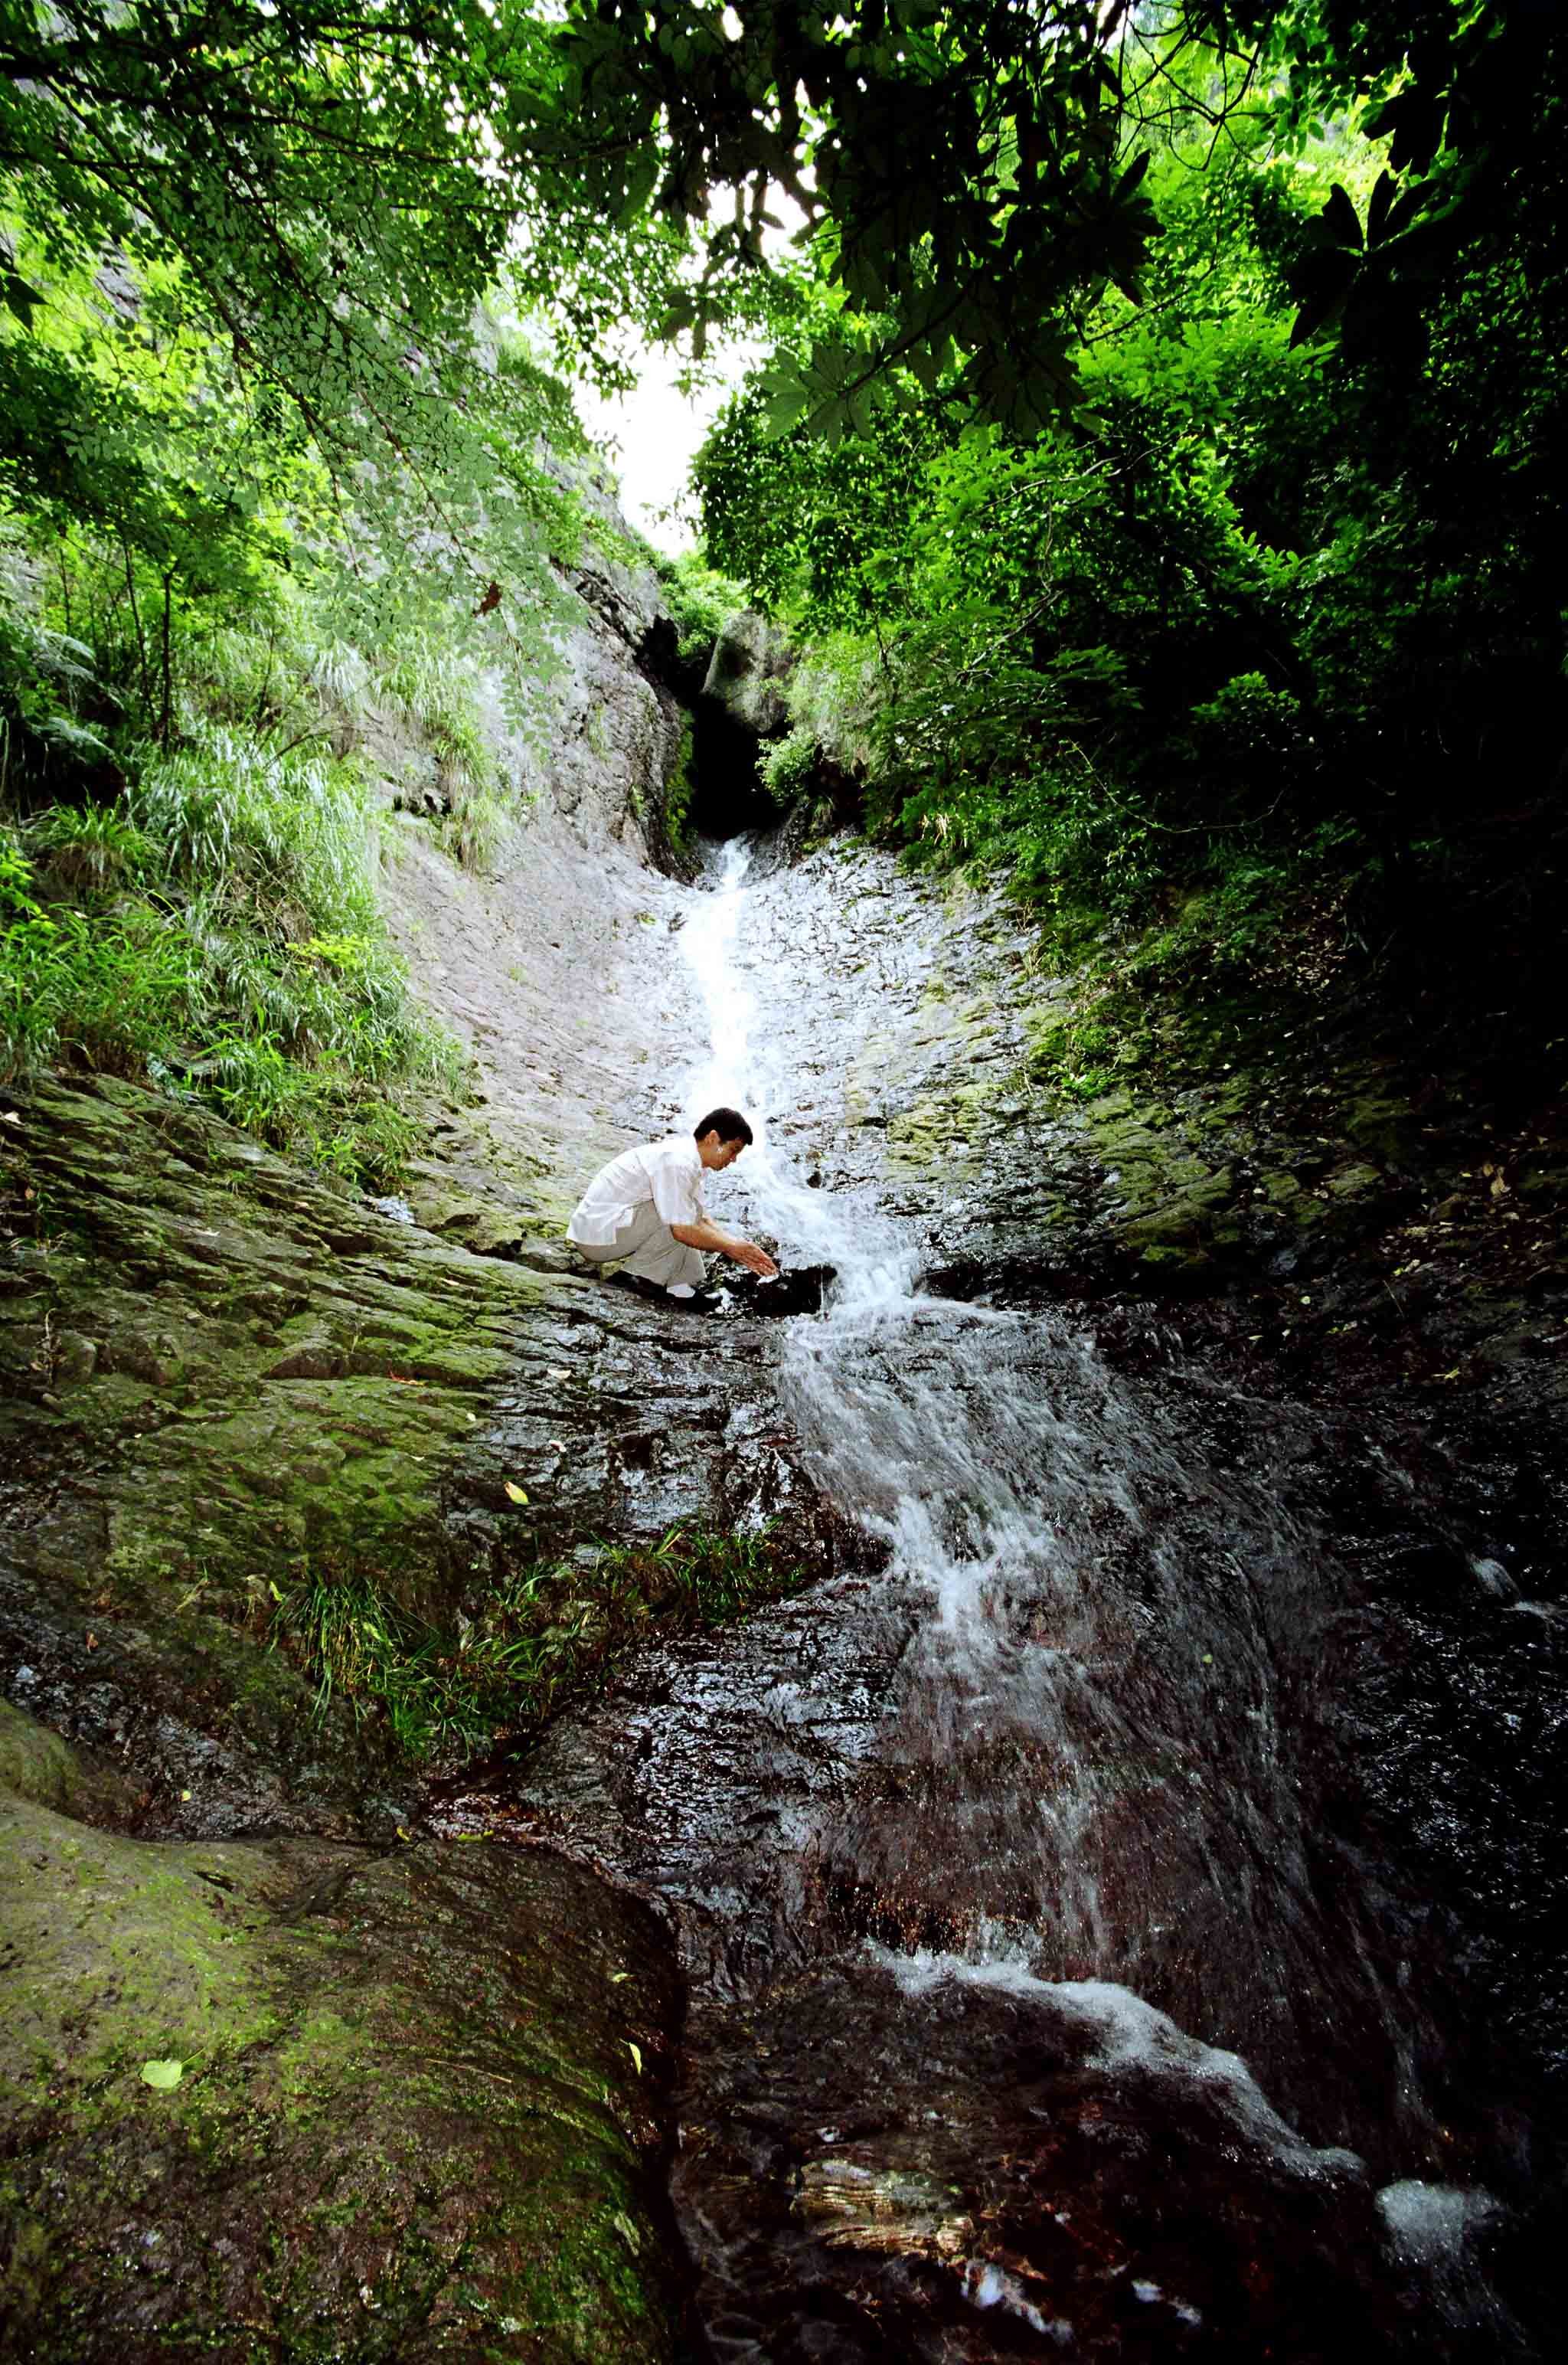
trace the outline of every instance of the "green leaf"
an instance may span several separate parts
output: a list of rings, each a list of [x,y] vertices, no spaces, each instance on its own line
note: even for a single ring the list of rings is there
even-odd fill
[[[185,2065],[182,2060],[171,2058],[153,2058],[143,2063],[140,2073],[142,2082],[158,2090],[172,2090],[181,2083]]]
[[[1378,244],[1383,240],[1397,193],[1397,183],[1394,175],[1385,171],[1380,176],[1372,190],[1368,207],[1366,230],[1366,242],[1369,247]]]

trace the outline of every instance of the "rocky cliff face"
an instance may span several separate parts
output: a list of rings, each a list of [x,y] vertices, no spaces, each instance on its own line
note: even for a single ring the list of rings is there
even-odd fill
[[[669,855],[668,795],[679,763],[688,721],[656,659],[668,622],[655,570],[645,565],[622,564],[595,549],[567,577],[567,584],[579,610],[556,635],[563,665],[553,692],[554,717],[541,761],[542,781],[551,809],[572,823],[583,846],[596,852],[608,838],[644,863],[666,863]]]
[[[791,657],[787,640],[767,618],[754,610],[743,610],[729,619],[716,640],[701,693],[720,705],[734,721],[760,739],[775,736],[788,727],[789,714],[782,687],[790,668]]]
[[[401,1205],[367,1205],[207,1115],[113,1078],[53,1077],[0,1102],[0,1367],[1,1869],[12,1989],[0,2073],[17,2160],[2,2203],[4,2294],[21,2351],[62,2359],[321,2353],[660,2359],[678,2344],[681,2271],[661,2198],[682,1967],[745,1965],[768,1919],[737,1910],[737,1869],[785,1821],[792,1880],[802,1814],[864,1775],[908,1631],[821,1494],[776,1394],[771,1329],[748,1310],[689,1328],[572,1269],[559,1230],[584,1178],[619,1146],[668,1127],[705,1027],[680,950],[700,895],[650,864],[675,719],[644,666],[645,588],[612,571],[587,579],[549,746],[497,745],[532,801],[480,872],[458,869],[417,811],[388,820],[382,900],[424,995],[473,1052],[472,1093],[441,1110]],[[751,895],[739,961],[767,999],[771,1138],[838,1202],[890,1216],[930,1261],[929,1288],[1013,1307],[1066,1300],[1114,1371],[1171,1374],[1197,1403],[1312,1404],[1317,1444],[1293,1471],[1364,1574],[1329,1679],[1340,1755],[1464,1936],[1480,1994],[1546,1996],[1559,1788],[1535,1759],[1562,1652],[1563,1297],[1541,1150],[1442,1129],[1408,1076],[1278,1042],[1070,1098],[1052,1082],[1068,981],[1045,978],[999,901],[912,881],[884,855],[835,845]],[[405,1727],[486,1642],[578,1670],[553,1697],[599,1698],[555,1725],[521,1775],[516,1814],[488,1779],[439,1800]],[[755,1543],[768,1521],[783,1579],[837,1581],[716,1642],[672,1629],[664,1540],[676,1528]],[[602,1866],[678,1903],[682,1826],[698,1831],[689,1952]],[[647,1640],[615,1661],[596,1557],[605,1538],[642,1554],[620,1587],[621,1631]],[[824,1911],[880,1933],[872,1898],[848,1880],[823,1885]],[[737,1672],[757,1705],[749,1759],[722,1710]],[[543,1585],[549,1622],[497,1630],[495,1607]],[[396,1695],[356,1677],[389,1632],[402,1639]],[[765,2084],[770,2053],[766,2021],[742,2027],[736,2063]],[[1202,1445],[1221,1473],[1249,1448],[1218,1414]],[[781,2157],[773,2094],[757,2102],[758,2157]],[[734,2168],[725,2207],[752,2212],[756,2166]],[[882,2214],[865,2255],[896,2256]]]
[[[703,1341],[570,1268],[560,1227],[596,1164],[671,1123],[696,1025],[671,940],[689,894],[654,867],[685,718],[638,656],[658,614],[653,576],[597,562],[577,576],[547,743],[496,738],[523,811],[480,876],[456,867],[417,810],[389,817],[382,900],[421,993],[475,1055],[472,1093],[439,1111],[402,1205],[369,1206],[208,1115],[115,1078],[59,1075],[5,1096],[0,1286],[4,1534],[0,1546],[0,1826],[11,1981],[0,2085],[28,2159],[0,2208],[6,2313],[24,2350],[62,2359],[158,2357],[191,2341],[216,2354],[315,2355],[318,2326],[368,2353],[658,2359],[672,2354],[680,2299],[659,2185],[667,2055],[679,1999],[661,1923],[594,1875],[545,1855],[421,1837],[424,1775],[387,1705],[345,1681],[355,1650],[411,1634],[408,1681],[481,1631],[498,1592],[547,1564],[556,1623],[537,1645],[599,1667],[603,1614],[586,1570],[604,1540],[654,1545],[671,1527],[753,1538],[768,1519],[784,1583],[832,1565],[837,1532],[748,1381],[759,1350],[745,1323]],[[624,1620],[664,1616],[659,1563],[622,1586]],[[373,740],[398,806],[405,754],[390,723]],[[175,2086],[143,2079],[150,2060],[179,2062]]]

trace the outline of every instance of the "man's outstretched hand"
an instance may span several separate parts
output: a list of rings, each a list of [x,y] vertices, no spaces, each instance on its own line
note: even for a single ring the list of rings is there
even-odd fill
[[[672,1239],[706,1253],[717,1253],[738,1262],[762,1278],[777,1278],[778,1267],[767,1253],[745,1239],[728,1234],[705,1217],[700,1224],[672,1224],[669,1228]]]

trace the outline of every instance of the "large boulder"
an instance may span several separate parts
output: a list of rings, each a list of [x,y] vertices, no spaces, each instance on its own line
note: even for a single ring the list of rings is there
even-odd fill
[[[577,1866],[489,1841],[403,1846],[387,1855],[309,1841],[151,1844],[95,1829],[13,1793],[0,1798],[0,1929],[8,2000],[0,2030],[0,2104],[12,2130],[0,2206],[0,2314],[7,2353],[68,2365],[136,2365],[177,2355],[601,2360],[671,2359],[678,2306],[657,2177],[676,1992],[666,1944],[654,1916]]]
[[[761,739],[778,735],[789,728],[789,713],[781,686],[791,667],[792,654],[783,634],[759,611],[745,609],[728,619],[716,641],[702,690],[703,697],[715,701],[734,722]]]
[[[413,1814],[420,1763],[472,1745],[474,1726],[404,1718],[360,1646],[415,1682],[431,1635],[452,1649],[538,1563],[557,1567],[606,1537],[655,1542],[678,1522],[742,1535],[770,1519],[799,1567],[826,1570],[834,1550],[819,1499],[769,1419],[755,1442],[730,1418],[758,1395],[754,1328],[737,1320],[693,1362],[690,1330],[566,1267],[557,1231],[584,1175],[622,1142],[562,1050],[559,1069],[513,1071],[510,1127],[473,1145],[448,1187],[433,1160],[409,1181],[422,1222],[399,1221],[264,1149],[217,1117],[119,1079],[39,1079],[15,1098],[5,1130],[15,1221],[47,1209],[48,1235],[14,1237],[0,1272],[0,1694],[126,1775],[138,1831],[186,1838],[260,1833],[385,1840]],[[606,1048],[561,988],[569,1028],[588,1049],[588,1085],[610,1074],[610,1036],[637,1042],[632,985],[650,972],[629,962],[625,993],[600,993]],[[457,1187],[513,1147],[510,1196]],[[59,1777],[44,1765],[33,1795],[60,1806]],[[622,935],[641,952],[655,932],[633,923]],[[598,1131],[559,1134],[568,1115]]]

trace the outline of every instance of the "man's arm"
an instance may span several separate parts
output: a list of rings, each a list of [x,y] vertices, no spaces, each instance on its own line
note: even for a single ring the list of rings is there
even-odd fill
[[[747,1240],[725,1233],[705,1217],[701,1222],[691,1224],[672,1223],[669,1227],[672,1236],[677,1241],[705,1252],[724,1255],[762,1277],[774,1277],[778,1272],[776,1264],[765,1252]]]

